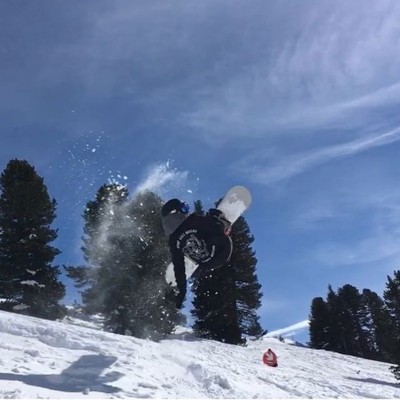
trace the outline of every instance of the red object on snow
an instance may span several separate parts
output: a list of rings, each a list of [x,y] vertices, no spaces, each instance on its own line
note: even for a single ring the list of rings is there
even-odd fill
[[[263,363],[269,366],[273,367],[277,367],[278,365],[277,361],[277,357],[275,353],[270,349],[268,349],[263,355]]]

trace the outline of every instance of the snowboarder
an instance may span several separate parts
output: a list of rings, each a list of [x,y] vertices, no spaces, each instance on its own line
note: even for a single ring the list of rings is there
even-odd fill
[[[162,222],[165,234],[169,237],[169,244],[178,292],[175,299],[177,308],[181,308],[186,295],[186,278],[184,258],[186,256],[200,266],[195,273],[199,273],[199,271],[212,270],[225,264],[230,258],[232,251],[232,241],[230,237],[231,228],[231,224],[224,216],[223,212],[217,209],[210,209],[206,215],[202,216],[194,214],[189,214],[189,206],[178,199],[171,199],[163,205],[161,212],[162,216]]]

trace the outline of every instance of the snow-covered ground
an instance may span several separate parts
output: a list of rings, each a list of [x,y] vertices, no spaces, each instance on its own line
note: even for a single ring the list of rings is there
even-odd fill
[[[285,344],[274,338],[266,338],[249,342],[247,347],[233,346],[194,338],[192,334],[183,330],[158,343],[102,332],[86,321],[84,326],[62,322],[52,322],[4,312],[0,312],[0,398],[7,398],[182,398],[400,398],[400,387],[388,369],[388,364]],[[269,348],[273,349],[278,356],[279,367],[275,368],[264,365],[261,360],[263,353]],[[75,324],[80,321],[69,320]]]

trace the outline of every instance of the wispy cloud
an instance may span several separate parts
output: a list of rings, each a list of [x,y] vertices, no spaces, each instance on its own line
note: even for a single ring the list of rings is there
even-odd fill
[[[183,126],[185,134],[201,137],[211,143],[227,142],[232,137],[254,138],[291,132],[297,134],[300,126],[309,129],[319,125],[338,124],[339,114],[341,126],[354,123],[357,113],[380,101],[393,102],[399,98],[398,80],[400,61],[395,55],[400,53],[399,26],[400,4],[395,1],[372,1],[361,10],[358,4],[342,0],[333,3],[306,1],[299,3],[287,1],[268,2],[256,0],[249,5],[246,1],[204,1],[188,6],[175,1],[159,3],[83,2],[77,7],[33,7],[34,11],[42,16],[44,28],[47,23],[64,28],[55,35],[43,35],[42,23],[29,25],[29,41],[20,29],[18,21],[30,20],[29,10],[17,9],[19,18],[7,18],[6,27],[13,32],[18,45],[5,44],[10,65],[15,59],[20,68],[1,69],[5,90],[0,98],[0,109],[6,113],[15,107],[24,118],[35,118],[42,106],[55,121],[71,120],[70,108],[77,98],[68,99],[70,88],[80,89],[79,95],[88,105],[114,97],[123,98],[121,108],[128,108],[136,120],[150,113],[153,126],[159,123]],[[63,102],[49,112],[48,103],[54,104],[54,86],[63,91]],[[95,120],[110,119],[109,115],[96,115]],[[89,127],[94,121],[86,115]],[[78,127],[84,123],[82,114]],[[181,129],[173,129],[179,135]]]
[[[316,201],[310,206],[305,209],[300,210],[302,211],[296,210],[295,216],[291,219],[290,223],[290,227],[302,231],[312,229],[316,229],[321,226],[321,222],[334,219],[340,216],[336,209],[330,204],[325,204],[319,201]]]
[[[357,242],[348,243],[338,242],[325,243],[318,245],[313,248],[312,257],[321,265],[332,267],[338,267],[349,266],[359,264],[375,263],[387,259],[391,259],[395,263],[400,261],[400,251],[399,247],[400,235],[388,232],[387,233],[375,234]]]
[[[400,45],[395,39],[400,33],[398,22],[400,6],[394,2],[373,2],[369,8],[361,10],[355,3],[341,1],[333,3],[312,3],[312,7],[297,7],[292,4],[281,13],[275,12],[275,22],[268,21],[272,32],[279,30],[280,36],[269,35],[257,26],[257,34],[250,29],[245,32],[254,40],[247,44],[254,55],[249,65],[244,60],[240,69],[236,69],[235,74],[226,73],[221,79],[221,83],[205,96],[199,96],[198,105],[187,117],[188,121],[206,136],[221,136],[227,139],[232,136],[251,138],[286,133],[299,134],[299,128],[309,132],[317,126],[348,127],[364,123],[372,107],[377,107],[383,103],[398,103],[400,61],[392,54],[399,54]],[[259,46],[260,37],[264,38],[267,51]],[[292,13],[296,13],[296,18],[292,18]]]
[[[400,240],[400,230],[398,222],[400,218],[400,191],[397,185],[398,173],[392,166],[391,162],[382,163],[379,157],[375,157],[376,163],[367,158],[364,163],[355,163],[356,167],[354,170],[346,168],[344,174],[340,172],[334,175],[335,179],[324,185],[311,182],[309,186],[303,180],[302,193],[297,193],[295,204],[290,207],[281,223],[286,224],[290,231],[296,234],[300,233],[313,242],[301,250],[303,260],[320,268],[342,268],[343,274],[350,267],[355,274],[358,269],[361,274],[365,274],[364,267],[373,268],[384,273],[400,263],[400,252],[398,244]],[[371,282],[375,279],[371,275]]]
[[[250,176],[252,180],[258,183],[269,185],[280,181],[289,179],[317,166],[331,161],[340,158],[351,156],[368,150],[373,148],[390,144],[400,140],[400,126],[387,132],[352,141],[342,144],[324,147],[311,151],[303,153],[291,155],[283,155],[279,158],[265,159],[263,151],[242,160],[240,166],[236,166],[237,169],[242,169],[245,174]]]

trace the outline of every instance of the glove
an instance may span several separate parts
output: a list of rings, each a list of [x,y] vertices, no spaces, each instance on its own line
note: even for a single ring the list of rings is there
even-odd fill
[[[183,305],[183,301],[184,303],[186,293],[180,291],[176,296],[175,300],[177,309],[181,309]]]
[[[211,216],[218,218],[223,217],[224,217],[224,213],[221,211],[215,208],[211,208],[210,210],[209,208],[208,215]]]

